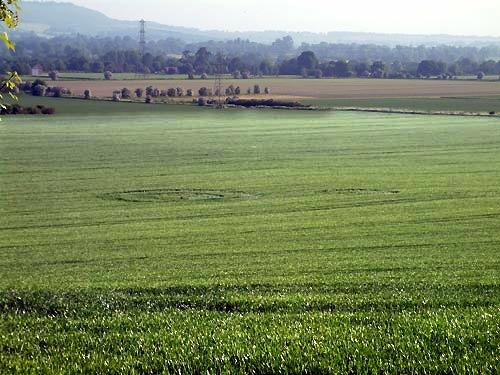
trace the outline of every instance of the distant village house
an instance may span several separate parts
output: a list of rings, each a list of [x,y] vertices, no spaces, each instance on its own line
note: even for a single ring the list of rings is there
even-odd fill
[[[31,75],[34,76],[39,76],[43,75],[44,71],[43,70],[43,66],[42,66],[39,64],[38,64],[33,67],[32,66]]]

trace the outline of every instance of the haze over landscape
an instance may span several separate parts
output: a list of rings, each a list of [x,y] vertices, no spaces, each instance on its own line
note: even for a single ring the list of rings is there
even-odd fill
[[[499,27],[495,20],[499,14],[489,0],[481,0],[475,5],[474,16],[469,18],[469,7],[458,1],[452,7],[448,1],[416,8],[409,12],[391,0],[376,5],[356,3],[364,12],[360,12],[351,3],[341,4],[317,1],[295,4],[278,1],[268,4],[260,2],[247,6],[238,2],[224,3],[213,0],[175,2],[143,1],[138,5],[128,0],[120,2],[121,6],[105,1],[78,0],[73,3],[48,1],[22,1],[23,10],[20,31],[32,31],[41,36],[49,37],[72,34],[92,35],[100,37],[129,36],[137,40],[138,34],[137,20],[144,18],[147,22],[147,37],[149,41],[171,38],[188,42],[218,41],[240,39],[260,43],[270,44],[280,37],[291,36],[298,47],[303,43],[340,43],[373,44],[390,46],[405,45],[417,45],[436,46],[440,45],[473,46],[500,45]],[[307,12],[308,6],[315,11]],[[448,15],[443,23],[443,14]]]
[[[410,5],[397,0],[385,0],[381,1],[359,0],[354,2],[322,0],[298,1],[279,0],[275,1],[256,0],[249,2],[238,0],[234,1],[214,0],[185,0],[181,1],[161,0],[143,0],[139,2],[132,0],[120,0],[119,5],[114,0],[74,0],[73,3],[101,11],[111,17],[126,20],[135,20],[140,17],[165,24],[206,29],[240,31],[275,30],[325,32],[332,31],[374,32],[383,33],[476,35],[500,36],[500,12],[497,0],[480,0],[472,2],[467,0],[421,0]]]

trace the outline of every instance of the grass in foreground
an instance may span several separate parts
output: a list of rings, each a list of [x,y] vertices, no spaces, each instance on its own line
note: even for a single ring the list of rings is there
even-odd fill
[[[0,208],[0,373],[132,373],[394,373],[495,373],[499,371],[500,319],[499,260],[500,228],[500,124],[494,119],[258,111],[216,111],[187,107],[158,106],[159,111],[120,112],[124,105],[112,103],[96,113],[92,103],[80,103],[89,115],[71,115],[73,102],[61,100],[70,107],[53,117],[8,117],[0,125],[0,147],[2,158]]]

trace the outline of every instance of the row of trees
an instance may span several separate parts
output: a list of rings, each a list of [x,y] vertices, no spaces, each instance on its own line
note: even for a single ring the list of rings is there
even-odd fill
[[[148,86],[146,89],[138,88],[133,91],[127,88],[120,90],[114,91],[112,97],[114,101],[118,101],[122,99],[142,98],[146,98],[146,101],[150,102],[151,98],[166,97],[172,98],[179,97],[191,97],[195,96],[194,90],[190,89],[185,90],[181,87],[171,88],[165,90],[161,90],[152,86]],[[223,89],[220,93],[217,88],[215,91],[210,88],[202,87],[197,91],[197,97],[225,96],[232,97],[242,95],[242,89],[238,86],[231,85]],[[260,86],[257,84],[246,90],[246,94],[251,95],[258,95],[262,94],[269,95],[270,91],[269,87],[265,87],[263,91]],[[85,98],[89,98],[86,94]]]
[[[32,82],[28,81],[29,82],[24,82],[19,85],[17,90],[22,91],[26,93],[29,93],[34,96],[49,96],[56,97],[71,96],[72,94],[71,90],[67,88],[56,86],[50,86],[44,81],[38,79]]]
[[[118,73],[123,72],[159,73],[172,74],[177,73],[198,75],[215,73],[221,66],[225,73],[246,72],[251,75],[287,75],[332,76],[344,77],[351,75],[359,76],[420,75],[426,76],[428,71],[435,75],[449,73],[453,75],[485,73],[486,74],[500,74],[500,62],[491,59],[500,56],[500,47],[495,46],[479,48],[442,46],[436,47],[418,47],[398,46],[393,48],[384,46],[368,45],[317,44],[303,45],[296,49],[292,39],[288,37],[276,40],[272,45],[268,45],[239,40],[220,42],[208,42],[203,45],[180,43],[170,40],[158,41],[149,43],[147,53],[142,57],[137,48],[137,41],[129,37],[97,38],[82,36],[65,36],[49,39],[24,34],[18,38],[15,55],[5,50],[1,51],[0,72],[15,70],[25,75],[30,74],[33,66],[40,63],[46,71],[102,73],[106,71]],[[221,62],[212,51],[222,51],[224,57]],[[425,61],[435,61],[427,66],[418,66]]]
[[[305,51],[312,51],[322,60],[346,60],[371,61],[380,60],[385,62],[398,61],[404,62],[428,60],[442,61],[450,63],[461,58],[467,58],[477,61],[483,61],[500,56],[500,46],[494,45],[480,47],[443,45],[435,46],[388,46],[362,43],[356,44],[329,43],[305,44],[296,47],[293,39],[288,36],[277,40],[270,44],[258,43],[240,39],[224,41],[211,41],[195,43],[190,43],[170,38],[162,40],[152,40],[148,42],[146,51],[154,56],[165,56],[179,55],[186,51],[197,51],[204,46],[210,51],[217,51],[229,56],[255,56],[266,57],[276,60],[282,60],[293,55],[297,55]],[[96,56],[103,56],[110,51],[131,51],[137,49],[137,40],[128,36],[120,37],[93,37],[81,35],[61,36],[52,39],[48,39],[31,34],[18,32],[14,37],[17,43],[17,52],[19,56],[43,57],[43,59],[62,57],[68,56],[68,52],[72,52],[73,63],[79,64],[78,59],[82,57],[91,60]]]
[[[386,63],[382,61],[367,62],[365,61],[360,62],[355,60],[340,60],[324,62],[320,62],[312,51],[305,51],[298,58],[294,58],[284,62],[280,67],[279,73],[285,75],[301,75],[304,77],[313,77],[320,78],[324,76],[329,77],[349,77],[354,76],[361,77],[384,78],[401,78],[430,77],[449,78],[464,75],[478,75],[478,77],[486,75],[500,75],[500,61],[489,60],[481,63],[476,62],[466,58],[460,59],[454,63],[448,64],[442,61],[428,60],[424,60],[418,63],[414,62],[404,63],[397,61],[390,63]]]
[[[441,61],[431,60],[403,63],[399,61],[388,63],[381,61],[336,60],[322,61],[311,51],[302,52],[299,56],[279,62],[264,60],[257,65],[251,65],[240,57],[219,57],[209,52],[206,48],[202,48],[194,54],[187,51],[180,58],[167,61],[170,66],[159,69],[161,65],[153,63],[158,60],[147,53],[142,60],[147,64],[132,65],[109,63],[99,63],[98,69],[87,69],[83,66],[74,67],[73,71],[87,71],[103,73],[104,79],[112,79],[113,75],[112,70],[107,68],[115,68],[114,72],[136,72],[151,73],[148,61],[153,62],[152,66],[154,73],[175,74],[185,74],[191,79],[198,77],[206,80],[209,74],[213,74],[221,69],[223,74],[231,74],[236,78],[248,78],[259,75],[293,75],[318,78],[327,77],[351,77],[396,78],[431,77],[453,77],[463,75],[500,75],[500,61],[489,60],[479,63],[467,58],[463,58],[450,64]],[[16,62],[9,66],[4,66],[4,71],[15,70],[25,75],[31,74],[31,64]],[[54,80],[58,79],[58,70],[50,70],[48,76]],[[123,56],[127,51],[120,53],[114,51],[115,56]]]
[[[479,48],[471,46],[456,46],[442,45],[429,47],[427,46],[397,46],[393,47],[368,44],[337,44],[321,43],[319,44],[303,44],[298,50],[298,54],[307,51],[312,51],[321,61],[332,60],[382,61],[388,64],[397,61],[403,63],[418,62],[426,60],[442,61],[449,64],[465,58],[480,62],[500,57],[500,45],[495,45]]]
[[[114,91],[112,96],[113,100],[118,101],[122,99],[143,98],[150,98],[167,97],[171,98],[178,97],[192,97],[196,95],[193,89],[189,89],[185,90],[181,87],[161,89],[151,86],[144,88],[138,88],[132,91],[128,88],[124,88],[120,90]],[[19,90],[34,96],[50,96],[55,97],[72,96],[71,90],[63,87],[55,86],[49,86],[45,81],[37,79],[33,82],[29,81],[21,83],[18,88]],[[197,96],[204,97],[224,95],[230,97],[238,96],[242,94],[242,89],[238,86],[231,85],[223,89],[223,92],[214,91],[210,88],[202,87],[197,91]],[[257,84],[246,90],[246,94],[250,94],[259,95],[263,93],[267,95],[270,94],[270,89],[266,86],[263,91],[260,86]],[[84,91],[84,99],[92,99],[92,91],[88,89]]]

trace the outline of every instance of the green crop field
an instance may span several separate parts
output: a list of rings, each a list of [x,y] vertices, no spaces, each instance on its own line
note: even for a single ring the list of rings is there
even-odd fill
[[[190,106],[170,106],[43,99],[55,103],[59,114],[51,117],[3,117],[0,128],[0,374],[78,373],[137,374],[183,373],[331,374],[491,374],[500,372],[500,119],[264,110],[228,110],[223,112]]]
[[[303,103],[310,104],[322,107],[335,108],[349,107],[362,108],[394,109],[407,110],[427,111],[431,112],[436,111],[463,112],[472,113],[489,113],[491,112],[500,113],[500,96],[472,96],[470,97],[406,97],[384,98],[358,99],[310,99],[302,100]]]

